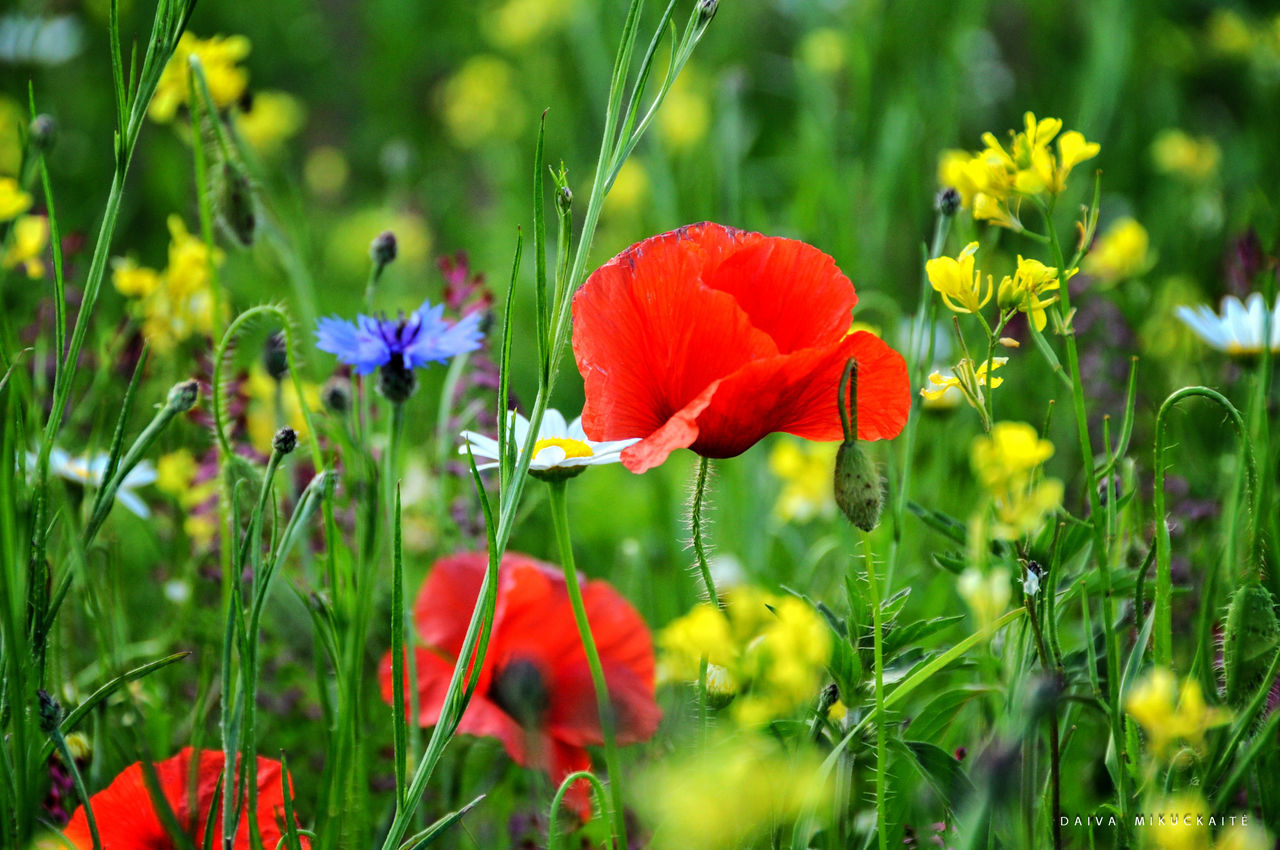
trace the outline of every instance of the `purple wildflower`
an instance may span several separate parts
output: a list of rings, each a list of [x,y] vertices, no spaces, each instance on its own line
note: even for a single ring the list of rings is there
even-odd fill
[[[318,323],[316,335],[319,349],[336,355],[341,362],[351,365],[358,375],[366,375],[389,364],[397,368],[411,369],[424,367],[433,362],[444,362],[459,354],[476,350],[481,346],[480,316],[474,313],[451,325],[443,317],[444,305],[433,306],[425,301],[417,310],[407,316],[401,315],[395,320],[360,315],[354,323],[334,317],[322,318]]]

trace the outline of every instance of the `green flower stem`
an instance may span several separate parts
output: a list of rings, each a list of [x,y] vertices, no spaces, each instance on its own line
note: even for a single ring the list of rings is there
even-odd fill
[[[882,619],[880,587],[876,574],[870,533],[863,533],[863,540],[865,565],[872,609],[874,678],[875,682],[875,708],[877,717],[883,718],[885,704],[883,660]],[[886,814],[887,799],[885,786],[887,761],[886,724],[882,719],[876,726],[876,772],[875,776],[876,824],[879,850],[888,850],[888,826]]]
[[[698,568],[706,589],[709,601],[718,608],[723,606],[717,593],[706,555],[706,548],[703,536],[703,510],[706,488],[709,476],[710,460],[705,456],[700,458],[691,506],[690,519],[692,530],[692,540]]]
[[[553,798],[550,810],[548,829],[548,850],[559,850],[561,843],[560,832],[558,827],[559,815],[564,797],[570,787],[576,782],[585,780],[590,783],[598,801],[602,808],[606,805],[606,796],[601,782],[592,772],[583,770],[571,773],[562,781]]]
[[[604,742],[606,766],[612,803],[612,828],[615,847],[624,850],[628,847],[625,820],[625,812],[616,739],[614,712],[596,645],[586,613],[573,556],[566,501],[566,481],[549,481],[550,505],[568,592],[580,638],[587,658],[596,696]]]

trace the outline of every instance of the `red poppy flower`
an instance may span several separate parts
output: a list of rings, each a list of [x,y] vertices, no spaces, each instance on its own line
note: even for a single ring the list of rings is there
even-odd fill
[[[460,733],[496,737],[516,764],[545,770],[557,786],[570,772],[591,769],[585,746],[603,743],[595,692],[560,568],[509,551],[499,566],[496,612],[487,651],[479,670],[476,690],[460,721]],[[654,653],[649,631],[635,609],[605,581],[587,581],[583,588],[584,606],[592,628],[615,713],[617,740],[621,745],[646,740],[655,732],[661,713],[654,700]],[[427,648],[416,648],[420,724],[426,726],[437,724],[456,658],[461,651],[487,563],[486,553],[466,553],[443,558],[435,563],[415,603],[415,620],[419,639]],[[567,798],[585,819],[591,815],[586,781],[575,784]],[[382,694],[389,704],[393,696],[392,654],[386,654],[381,665]]]
[[[174,846],[146,787],[141,762],[124,769],[105,789],[90,798],[103,850],[165,850]],[[193,810],[188,785],[193,750],[187,747],[173,757],[155,764],[159,786],[179,825],[198,847],[202,846],[210,807],[222,798],[219,783],[225,762],[223,751],[204,750],[199,753]],[[274,848],[281,839],[284,814],[280,762],[259,757],[257,774],[258,796],[257,826],[265,847]],[[93,843],[83,805],[75,813],[63,834],[78,850],[91,850]],[[234,844],[235,850],[250,850],[249,825],[246,815],[241,818]],[[222,820],[220,815],[214,815],[213,847],[222,847]]]
[[[636,473],[661,464],[674,449],[687,447],[706,457],[735,457],[771,432],[782,431],[819,442],[843,439],[835,393],[848,358],[858,360],[858,437],[865,440],[892,438],[904,428],[911,400],[904,358],[871,333],[849,331],[857,294],[829,256],[803,242],[701,223],[647,239],[629,248],[593,273],[573,298],[574,353],[585,382],[584,430],[592,440],[643,439],[622,454],[623,464]]]

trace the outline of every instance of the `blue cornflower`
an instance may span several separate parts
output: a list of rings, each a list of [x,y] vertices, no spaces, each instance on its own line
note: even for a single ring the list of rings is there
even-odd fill
[[[480,348],[483,335],[480,325],[483,317],[478,311],[450,325],[443,317],[443,305],[433,307],[426,300],[417,310],[407,316],[402,314],[393,320],[360,315],[354,323],[335,317],[321,318],[317,326],[317,347],[338,357],[341,362],[351,365],[357,374],[364,375],[380,369],[380,388],[391,401],[400,402],[407,398],[417,386],[412,370],[437,362],[443,363],[454,356]]]

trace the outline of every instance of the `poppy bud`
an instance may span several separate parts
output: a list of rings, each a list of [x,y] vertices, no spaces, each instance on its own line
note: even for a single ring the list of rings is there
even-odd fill
[[[333,413],[340,415],[347,413],[352,407],[352,387],[349,379],[340,375],[335,375],[328,380],[321,389],[321,400],[326,409]]]
[[[289,369],[285,336],[282,332],[275,332],[267,339],[263,353],[263,364],[269,376],[276,381],[282,381],[288,374]]]
[[[957,213],[961,206],[962,200],[960,193],[953,187],[945,187],[937,193],[935,200],[935,210],[940,214],[947,217],[953,217]]]
[[[389,230],[381,233],[373,240],[370,246],[370,256],[374,264],[380,269],[394,261],[397,256],[397,241],[394,233]]]
[[[177,413],[186,412],[194,407],[199,397],[199,383],[194,380],[188,380],[175,385],[170,390],[165,404]]]
[[[291,453],[296,449],[298,440],[297,435],[294,429],[288,427],[284,427],[277,431],[274,436],[272,442],[272,448],[275,453],[282,455],[286,455]]]
[[[1280,639],[1280,622],[1277,618],[1274,599],[1270,591],[1255,581],[1238,588],[1233,595],[1227,612],[1223,640],[1223,662],[1226,684],[1227,703],[1239,707],[1252,695],[1263,677]]]
[[[214,198],[217,205],[218,221],[226,232],[243,247],[251,246],[255,237],[257,220],[253,188],[247,174],[229,159],[222,163],[221,175]]]
[[[838,391],[838,403],[844,431],[844,440],[838,450],[834,474],[834,494],[836,503],[849,521],[864,531],[871,532],[878,524],[883,505],[883,498],[880,477],[873,462],[865,455],[857,439],[857,362],[851,358],[845,368]],[[846,388],[851,397],[846,404]]]
[[[57,132],[57,122],[50,114],[40,114],[33,119],[29,127],[30,139],[35,148],[43,152],[51,150],[56,140]]]
[[[406,367],[402,354],[392,354],[392,358],[378,369],[378,390],[387,400],[395,404],[401,404],[414,394],[418,385],[415,370]]]

